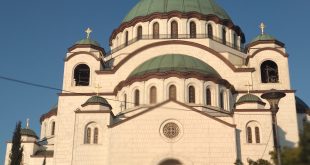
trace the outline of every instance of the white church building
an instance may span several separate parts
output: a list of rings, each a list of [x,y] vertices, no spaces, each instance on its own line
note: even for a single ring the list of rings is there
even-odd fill
[[[256,160],[262,158],[270,161],[269,152],[274,150],[271,110],[268,102],[260,96],[272,88],[287,94],[281,99],[277,116],[280,147],[293,147],[298,145],[299,134],[303,129],[303,122],[309,120],[309,107],[295,95],[295,90],[291,88],[288,62],[289,58],[285,48],[285,44],[264,32],[264,24],[261,24],[261,34],[246,44],[244,34],[239,26],[235,25],[227,13],[213,0],[141,0],[129,13],[111,35],[109,43],[111,51],[104,50],[90,35],[91,29],[86,29],[87,37],[69,48],[64,61],[63,92],[59,94],[58,103],[40,118],[41,131],[38,135],[28,127],[22,129],[22,144],[24,148],[23,165],[42,165],[43,161],[48,165],[215,165],[232,165],[237,159],[245,163],[250,159]],[[9,165],[9,155],[12,144],[8,141],[5,161],[5,165]]]

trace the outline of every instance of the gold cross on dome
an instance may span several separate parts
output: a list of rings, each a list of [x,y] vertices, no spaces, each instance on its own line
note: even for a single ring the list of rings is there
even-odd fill
[[[250,92],[250,87],[252,87],[254,86],[249,83],[251,82],[248,82],[247,85],[245,85],[248,89],[248,95]]]
[[[29,126],[29,118],[27,118],[26,123],[26,127],[28,130]]]
[[[90,33],[92,33],[92,29],[88,28],[85,30],[85,31],[87,35],[87,39],[91,38],[90,37]]]
[[[97,96],[99,96],[100,90],[102,88],[99,84],[98,82],[97,85],[95,87],[97,91],[96,92]]]
[[[264,31],[266,27],[266,25],[262,22],[260,25],[261,33],[264,34]]]

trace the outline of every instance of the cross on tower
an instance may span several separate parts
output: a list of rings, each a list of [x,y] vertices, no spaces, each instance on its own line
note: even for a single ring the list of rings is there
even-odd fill
[[[29,118],[27,118],[26,123],[26,128],[29,129]]]
[[[264,34],[264,31],[266,27],[266,25],[262,22],[260,25],[261,33]]]
[[[90,37],[90,33],[92,33],[92,29],[88,28],[87,28],[85,32],[86,32],[87,36],[87,39],[91,38]]]
[[[99,96],[100,90],[102,88],[99,84],[98,82],[96,86],[95,85],[96,91],[97,96]]]
[[[251,85],[250,82],[248,82],[247,85],[245,85],[248,89],[248,95],[250,92],[250,87],[253,87],[252,83]]]

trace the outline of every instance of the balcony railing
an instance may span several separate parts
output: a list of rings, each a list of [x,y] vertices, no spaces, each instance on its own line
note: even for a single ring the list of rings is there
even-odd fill
[[[107,51],[107,55],[113,54],[114,53],[126,47],[135,43],[140,40],[150,40],[169,39],[210,39],[214,41],[222,44],[241,52],[244,52],[245,49],[243,44],[242,43],[239,47],[237,44],[238,43],[231,43],[226,40],[224,40],[221,38],[220,38],[206,34],[195,34],[197,35],[189,34],[177,34],[173,35],[169,34],[161,34],[157,35],[145,35],[139,36],[133,39],[128,41],[121,45],[115,48],[108,52]]]

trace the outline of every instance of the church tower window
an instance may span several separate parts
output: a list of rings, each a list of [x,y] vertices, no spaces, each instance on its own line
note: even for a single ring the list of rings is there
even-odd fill
[[[190,21],[190,38],[196,38],[196,23],[192,21],[191,23]]]
[[[159,35],[160,35],[159,30],[159,23],[157,22],[153,24],[153,39],[159,39],[160,38]]]
[[[155,88],[154,86],[150,88],[150,104],[154,104],[157,103],[157,91],[156,86]]]
[[[98,128],[95,128],[94,131],[94,137],[93,142],[94,144],[98,144],[98,132],[99,134]]]
[[[213,39],[213,28],[211,24],[208,24],[207,26],[208,34],[208,38]]]
[[[91,140],[91,128],[87,128],[86,131],[85,144],[90,144]]]
[[[195,88],[193,86],[189,86],[189,90],[188,88],[189,92],[188,90],[189,103],[195,103]]]
[[[134,95],[135,96],[134,99],[134,106],[139,106],[140,104],[140,94],[139,90],[135,90]]]
[[[252,143],[253,142],[252,139],[252,131],[251,127],[247,127],[247,141],[248,143]]]
[[[137,30],[137,38],[138,40],[142,39],[142,26],[139,26]]]
[[[260,132],[259,127],[255,127],[255,133],[256,143],[260,143]]]
[[[51,127],[51,135],[54,136],[55,134],[55,121],[53,121]]]
[[[264,62],[261,65],[261,77],[262,83],[278,83],[279,81],[278,71],[278,67],[276,63],[270,60],[268,60]]]
[[[211,100],[212,102],[211,97],[211,91],[208,87],[206,90],[206,105],[211,105]]]
[[[172,21],[171,24],[171,38],[173,39],[177,39],[178,37],[178,23],[176,21]]]
[[[176,100],[176,96],[177,92],[176,87],[175,85],[171,85],[169,88],[169,99],[174,100]]]
[[[227,33],[225,28],[223,28],[222,31],[222,42],[225,46],[226,44],[226,33]]]
[[[89,85],[90,77],[90,68],[85,64],[81,64],[77,66],[74,71],[74,75],[75,85],[78,86],[87,86]]]

